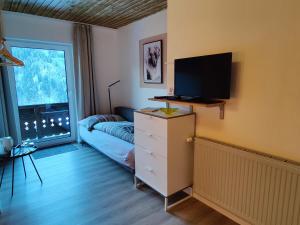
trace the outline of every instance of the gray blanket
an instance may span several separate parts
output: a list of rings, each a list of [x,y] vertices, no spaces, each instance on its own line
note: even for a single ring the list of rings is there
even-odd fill
[[[130,143],[134,144],[134,124],[131,122],[125,121],[122,121],[118,122],[100,122],[94,125],[93,128],[100,131],[104,132],[110,135],[114,136],[123,140]]]

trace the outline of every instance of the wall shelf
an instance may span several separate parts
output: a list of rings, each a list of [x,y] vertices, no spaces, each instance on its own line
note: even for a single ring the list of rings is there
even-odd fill
[[[226,101],[221,100],[217,102],[211,103],[206,103],[194,102],[178,100],[159,99],[154,98],[150,98],[147,100],[153,101],[162,102],[166,103],[166,107],[169,107],[170,104],[180,105],[189,107],[191,112],[193,112],[193,107],[211,108],[215,107],[219,107],[220,113],[219,112],[219,117],[220,119],[224,119],[224,113]]]

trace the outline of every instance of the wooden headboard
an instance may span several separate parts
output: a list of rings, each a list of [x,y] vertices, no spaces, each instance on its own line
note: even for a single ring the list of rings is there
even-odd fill
[[[122,117],[128,121],[133,122],[134,122],[134,111],[136,110],[128,107],[117,106],[119,107],[115,107],[114,110],[115,114],[122,116]]]

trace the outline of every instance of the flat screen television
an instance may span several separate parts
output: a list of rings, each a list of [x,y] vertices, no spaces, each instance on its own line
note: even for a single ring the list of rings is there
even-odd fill
[[[230,99],[231,70],[232,60],[232,53],[231,52],[227,53],[218,54],[202,56],[188,58],[176,59],[175,62],[175,83],[174,92],[175,96],[184,97],[189,97],[203,99]]]

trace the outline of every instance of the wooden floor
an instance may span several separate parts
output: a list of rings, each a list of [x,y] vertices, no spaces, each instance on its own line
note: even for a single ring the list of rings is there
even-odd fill
[[[109,159],[89,147],[78,145],[80,150],[75,151],[36,160],[34,160],[44,181],[42,187],[28,159],[26,157],[27,177],[25,181],[21,160],[16,162],[15,183],[15,194],[11,199],[11,165],[8,166],[5,173],[4,182],[1,188],[0,197],[1,206],[0,225],[7,225],[119,225],[179,225],[184,224],[219,225],[231,225],[236,224],[220,214],[194,199],[189,200],[177,206],[167,213],[163,209],[163,198],[148,187],[137,191],[132,182],[132,175]]]

